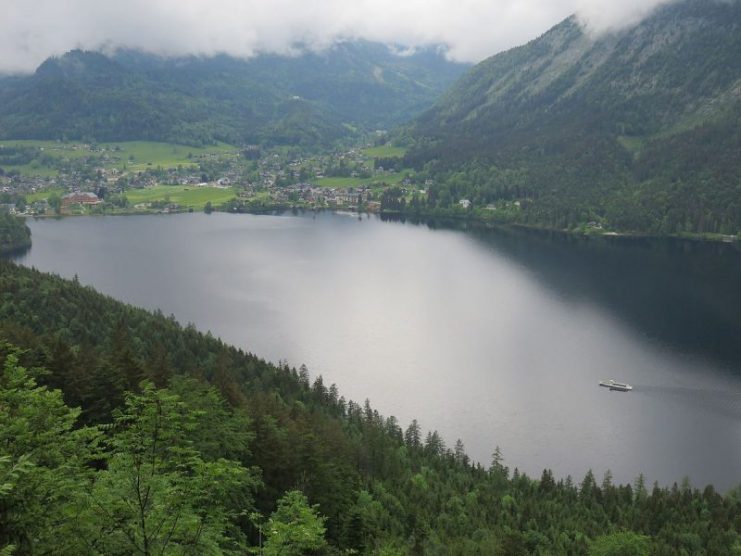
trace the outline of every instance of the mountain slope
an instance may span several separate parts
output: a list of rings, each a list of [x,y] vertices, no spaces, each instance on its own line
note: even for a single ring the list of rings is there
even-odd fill
[[[425,51],[409,56],[397,56],[386,45],[365,42],[341,43],[322,53],[307,52],[291,58],[265,54],[246,61],[226,56],[168,59],[133,51],[121,51],[109,57],[99,53],[76,51],[45,61],[31,77],[0,80],[0,138],[57,138],[109,140],[148,139],[200,144],[220,140],[233,143],[248,142],[303,144],[327,143],[349,133],[348,126],[374,129],[392,126],[426,109],[467,66],[446,61],[439,51]]]
[[[41,65],[35,74],[3,91],[0,112],[0,132],[4,138],[43,138],[58,137],[105,140],[148,139],[173,139],[179,134],[187,135],[190,140],[196,139],[195,134],[181,129],[208,117],[211,133],[218,136],[228,132],[220,128],[223,124],[221,111],[215,110],[207,116],[208,110],[217,107],[202,100],[169,91],[97,53],[74,51],[60,58],[48,60]]]
[[[585,33],[575,18],[569,18],[532,42],[485,60],[465,75],[437,105],[416,120],[410,131],[417,144],[408,157],[418,168],[431,161],[437,176],[449,184],[462,175],[469,186],[445,192],[441,197],[471,196],[478,204],[520,202],[521,211],[508,215],[514,220],[557,227],[573,227],[593,219],[615,229],[675,233],[683,231],[737,233],[741,227],[741,166],[735,156],[741,144],[739,129],[741,115],[741,3],[685,0],[666,6],[633,28],[614,34],[594,38]]]

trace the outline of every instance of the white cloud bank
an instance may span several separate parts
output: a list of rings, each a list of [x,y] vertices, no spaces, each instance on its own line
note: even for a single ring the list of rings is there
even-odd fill
[[[475,62],[504,49],[527,42],[572,13],[577,13],[595,31],[599,32],[636,22],[656,6],[669,0],[0,0],[0,72],[30,72],[46,58],[76,48],[97,50],[121,47],[134,48],[165,55],[228,53],[237,56],[250,56],[262,51],[288,53],[297,42],[319,49],[339,39],[361,38],[394,43],[407,47],[435,44],[448,45],[450,57],[457,60]]]

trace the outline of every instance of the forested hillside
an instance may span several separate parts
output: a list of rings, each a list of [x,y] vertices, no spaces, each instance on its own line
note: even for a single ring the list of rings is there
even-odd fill
[[[319,377],[310,380],[308,371],[270,364],[166,317],[119,303],[77,283],[7,263],[0,263],[0,512],[0,550],[5,554],[241,554],[262,542],[265,554],[509,554],[737,554],[741,548],[741,489],[722,496],[710,486],[698,490],[687,483],[667,489],[647,486],[639,476],[634,485],[613,485],[609,473],[575,479],[555,477],[547,470],[536,481],[507,466],[497,448],[487,467],[470,461],[461,443],[448,448],[436,432],[424,433],[415,421],[404,428],[392,417],[382,417],[369,405],[345,400]]]
[[[593,37],[572,17],[533,41],[488,59],[476,66],[433,108],[415,121],[408,132],[416,145],[407,155],[407,163],[424,170],[436,183],[429,192],[427,211],[446,212],[463,198],[472,201],[471,210],[482,209],[507,220],[562,229],[588,225],[606,229],[670,234],[683,232],[737,234],[741,229],[741,74],[741,2],[681,0],[666,5],[632,29]]]
[[[386,45],[366,42],[349,42],[337,44],[323,53],[308,52],[297,56],[260,55],[246,61],[226,56],[169,59],[134,51],[122,51],[110,56],[94,52],[76,51],[45,61],[32,76],[0,80],[0,138],[62,139],[112,141],[145,139],[199,145],[220,141],[235,144],[251,143],[325,145],[358,129],[382,129],[404,121],[428,108],[468,66],[447,61],[441,51],[425,50],[410,56],[395,55]]]
[[[31,234],[30,230],[23,219],[7,214],[0,214],[0,255],[11,252],[28,248],[31,244]]]

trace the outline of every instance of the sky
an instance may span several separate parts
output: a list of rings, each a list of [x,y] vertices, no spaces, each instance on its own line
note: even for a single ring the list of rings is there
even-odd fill
[[[406,48],[444,44],[450,58],[458,61],[477,62],[500,51],[529,41],[575,12],[593,34],[604,33],[637,22],[658,5],[670,0],[125,0],[0,0],[0,72],[31,72],[48,56],[58,55],[75,48],[108,51],[121,47],[138,49],[167,56],[229,54],[246,58],[260,52],[294,54],[298,43],[320,51],[337,41],[359,38],[396,44]]]

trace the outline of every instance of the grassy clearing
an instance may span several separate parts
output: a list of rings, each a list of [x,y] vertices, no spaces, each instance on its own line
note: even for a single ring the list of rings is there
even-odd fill
[[[368,178],[336,177],[327,177],[315,180],[316,185],[320,187],[333,188],[346,188],[373,185],[383,183],[390,185],[399,185],[409,171],[403,171],[392,174]]]
[[[78,144],[63,143],[56,141],[30,140],[1,140],[0,147],[9,147],[13,146],[30,147],[42,149],[44,153],[56,158],[81,158],[89,153],[88,149]],[[59,175],[57,170],[41,164],[36,159],[29,163],[22,165],[3,165],[4,171],[16,171],[25,176],[52,177]]]
[[[178,166],[195,166],[199,157],[212,155],[221,157],[234,156],[238,153],[237,148],[223,143],[206,147],[192,147],[168,143],[138,141],[107,143],[96,145],[106,152],[90,150],[89,146],[81,143],[65,143],[57,141],[25,140],[0,140],[0,146],[23,146],[43,149],[45,154],[61,159],[76,159],[92,156],[109,156],[112,160],[103,162],[104,167],[127,168],[132,171],[142,171],[150,167],[174,168]],[[22,166],[5,166],[5,170],[16,170],[25,175],[54,176],[58,173],[56,169],[43,166],[35,161]]]
[[[40,165],[35,162],[23,165],[2,165],[3,169],[7,172],[15,171],[24,176],[53,177],[57,176],[58,172],[55,169]]]
[[[27,203],[32,203],[41,200],[46,200],[51,196],[55,194],[61,197],[67,192],[64,189],[60,187],[53,188],[47,189],[33,193],[27,194],[25,196]]]
[[[81,143],[72,143],[50,140],[4,140],[0,142],[0,146],[14,146],[33,147],[43,149],[44,153],[56,158],[65,159],[75,159],[87,157],[92,154],[88,146]]]
[[[682,119],[673,126],[658,133],[639,137],[633,136],[618,136],[617,139],[619,143],[635,157],[639,156],[645,145],[652,141],[665,139],[688,131],[701,125],[709,123],[705,117],[697,113],[688,116]],[[716,119],[722,118],[722,114],[717,114]]]
[[[178,204],[184,207],[196,210],[202,210],[206,203],[210,201],[215,206],[219,205],[232,199],[236,194],[233,188],[200,187],[194,186],[178,186],[160,185],[142,189],[130,189],[125,193],[128,200],[132,205],[157,201],[167,201]]]
[[[371,178],[362,179],[364,178],[342,177],[326,177],[315,180],[318,187],[335,188],[347,188],[367,185],[374,180]]]
[[[386,158],[403,157],[406,153],[407,149],[403,147],[399,147],[388,145],[374,147],[365,149],[362,152],[367,156],[373,158],[377,157],[380,158]]]
[[[185,166],[197,166],[197,158],[202,156],[215,155],[219,156],[236,155],[237,148],[222,143],[214,146],[206,147],[194,147],[165,143],[135,141],[100,145],[106,148],[111,149],[120,148],[114,154],[121,159],[115,166],[122,167],[126,165],[131,171],[140,171],[150,167],[174,168],[180,165]]]
[[[78,143],[66,143],[54,140],[34,140],[12,139],[10,140],[0,140],[0,146],[14,146],[35,147],[47,150],[56,150],[61,151],[71,150],[82,145]]]
[[[645,139],[641,137],[618,136],[617,140],[620,144],[634,156],[639,154],[644,145]]]

